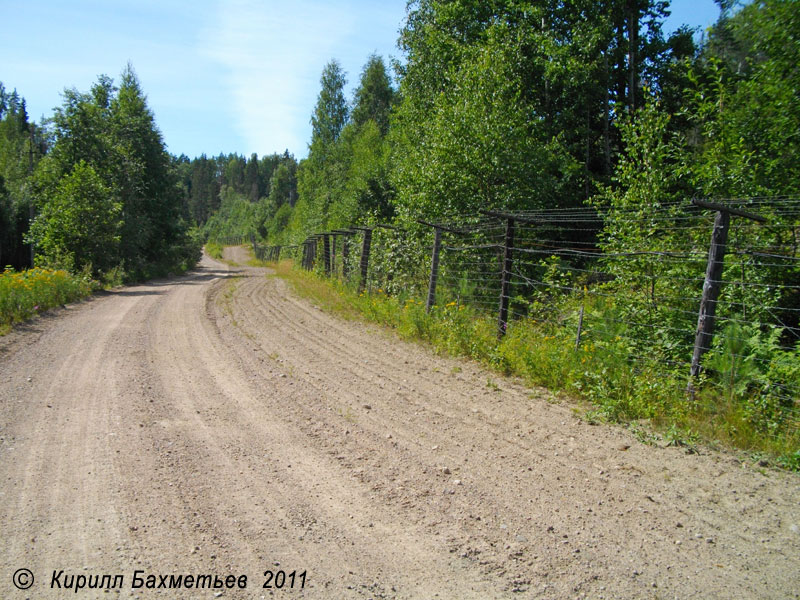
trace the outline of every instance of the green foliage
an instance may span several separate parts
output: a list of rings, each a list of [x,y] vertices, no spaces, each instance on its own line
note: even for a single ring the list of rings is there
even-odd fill
[[[291,205],[287,203],[281,205],[269,222],[267,239],[271,241],[274,245],[282,242],[282,236],[287,229],[292,216],[293,210]]]
[[[600,11],[593,3],[478,2],[445,2],[421,0],[410,4],[409,17],[400,39],[409,60],[402,70],[401,100],[395,131],[398,146],[395,173],[400,211],[435,216],[447,211],[472,212],[475,207],[537,208],[543,206],[574,206],[590,196],[599,184],[607,183],[621,145],[617,128],[621,115],[641,105],[643,83],[659,87],[671,100],[682,80],[674,65],[693,52],[690,33],[682,29],[666,41],[660,31],[667,5],[659,2],[607,2]]]
[[[63,270],[34,269],[18,272],[8,268],[0,274],[0,333],[6,333],[12,324],[28,319],[50,308],[78,300],[90,294],[94,286],[87,272],[74,276]]]
[[[394,104],[395,94],[384,63],[381,57],[373,54],[369,58],[362,72],[359,87],[355,90],[354,105],[351,116],[351,122],[357,127],[361,127],[370,121],[374,122],[378,129],[381,136],[385,136],[389,127],[390,112]]]
[[[212,215],[203,228],[206,238],[213,241],[227,237],[249,237],[257,234],[258,224],[258,210],[261,205],[253,204],[244,196],[236,192],[232,188],[225,186],[220,193],[221,201],[220,208]]]
[[[297,185],[295,171],[293,163],[281,162],[273,172],[270,181],[269,202],[279,209],[285,204],[293,205]]]
[[[527,106],[517,66],[523,60],[522,51],[513,39],[513,32],[499,27],[483,46],[462,52],[467,56],[459,69],[448,73],[448,84],[424,114],[405,97],[397,117],[402,127],[395,151],[396,163],[393,178],[398,191],[397,204],[401,214],[436,218],[456,212],[471,214],[482,208],[534,208],[549,204],[554,198],[563,196],[578,168],[566,151],[562,139],[550,135],[544,122],[531,116],[531,107]]]
[[[321,78],[321,88],[311,121],[312,127],[311,153],[318,155],[320,160],[325,160],[328,151],[337,140],[348,119],[348,109],[344,94],[344,87],[346,83],[346,78],[339,63],[334,59],[325,66]]]
[[[325,66],[314,114],[309,156],[296,168],[296,203],[287,169],[271,166],[266,202],[246,200],[247,160],[218,161],[216,178],[236,193],[210,222],[217,232],[255,233],[273,243],[297,243],[314,233],[348,226],[392,222],[404,231],[375,229],[366,295],[360,296],[344,285],[335,301],[314,278],[300,278],[330,302],[427,341],[440,350],[474,357],[496,368],[590,400],[604,420],[649,419],[664,428],[670,443],[698,437],[766,450],[795,462],[799,430],[791,393],[796,395],[800,268],[797,258],[797,218],[790,209],[753,202],[752,209],[769,219],[767,226],[739,219],[731,231],[717,313],[718,332],[692,400],[684,392],[714,215],[687,207],[687,199],[798,195],[800,52],[796,2],[777,0],[751,3],[735,13],[726,9],[701,49],[695,47],[687,27],[666,38],[661,30],[669,3],[648,0],[595,2],[545,3],[503,0],[412,0],[399,42],[406,60],[396,66],[396,92],[381,60],[371,55],[362,72],[349,115],[343,92],[345,77],[335,60]],[[497,344],[494,318],[474,307],[498,294],[496,245],[499,238],[483,230],[470,238],[484,252],[448,258],[441,266],[438,305],[428,314],[418,301],[426,287],[431,235],[416,220],[474,223],[480,209],[557,210],[565,216],[589,204],[598,212],[583,226],[543,225],[531,254],[515,260],[510,309],[520,318]],[[539,259],[541,248],[554,244],[571,249],[558,257]],[[579,309],[585,309],[581,347],[573,349]],[[789,259],[763,261],[758,249],[784,253]]]
[[[122,266],[130,279],[137,279],[187,268],[199,258],[199,244],[190,233],[184,214],[177,175],[133,69],[129,64],[121,75],[118,88],[109,77],[101,76],[88,94],[66,89],[63,107],[56,109],[52,122],[55,142],[51,151],[37,167],[35,195],[41,211],[31,238],[42,243],[41,261],[76,260],[76,266],[92,262],[96,271]],[[71,205],[78,207],[64,216],[63,212]]]
[[[638,323],[639,331],[627,332],[634,339],[642,340],[634,351],[653,354],[666,361],[686,361],[687,348],[692,348],[696,306],[690,298],[699,298],[712,218],[689,214],[675,202],[695,194],[727,198],[798,193],[796,163],[800,112],[796,91],[797,46],[791,40],[798,35],[796,13],[780,0],[749,5],[734,15],[723,18],[712,31],[709,44],[687,71],[688,81],[678,128],[672,126],[675,119],[655,97],[620,127],[625,149],[618,163],[614,183],[593,200],[606,216],[600,245],[608,254],[603,267],[615,277],[606,292],[618,295],[619,321]],[[797,324],[797,286],[800,279],[796,261],[759,260],[749,249],[765,248],[795,256],[798,220],[778,202],[753,209],[769,220],[766,225],[739,218],[731,230],[728,248],[745,250],[727,255],[722,280],[730,283],[723,287],[716,318],[725,327],[715,335],[715,346],[704,361],[708,371],[706,383],[721,395],[709,405],[727,404],[726,413],[734,415],[740,439],[764,429],[777,437],[787,423],[787,405],[797,387],[796,373],[775,366],[791,363],[797,338],[790,333]],[[654,250],[670,254],[666,257],[654,254]]]
[[[218,260],[223,258],[223,247],[220,243],[210,241],[205,244],[205,250],[209,256]]]
[[[20,268],[31,266],[30,251],[23,238],[28,229],[32,207],[31,182],[31,172],[47,149],[46,131],[28,120],[25,100],[15,91],[8,94],[0,81],[0,265],[10,264]]]
[[[37,258],[43,265],[57,265],[69,271],[80,271],[88,267],[95,274],[109,270],[118,263],[122,224],[122,203],[114,199],[109,189],[89,164],[82,160],[69,173],[59,179],[52,194],[44,205],[30,229],[29,236],[37,248]]]
[[[705,362],[706,366],[720,381],[724,395],[728,402],[741,402],[744,412],[754,427],[765,433],[773,435],[781,430],[794,416],[796,409],[794,400],[786,396],[786,390],[800,389],[800,347],[790,350],[782,348],[780,340],[783,329],[778,327],[763,327],[732,322],[715,338],[715,344]]]
[[[708,46],[690,71],[691,84],[685,110],[699,137],[693,148],[693,160],[687,167],[695,187],[710,196],[727,197],[798,194],[800,186],[796,173],[797,162],[800,157],[800,140],[796,134],[800,127],[800,99],[797,94],[800,78],[796,66],[800,60],[800,50],[797,43],[800,29],[796,3],[785,0],[768,0],[749,4],[732,16],[721,20],[712,30]]]
[[[321,83],[322,87],[312,120],[314,129],[308,158],[299,165],[297,177],[298,204],[289,221],[287,235],[297,241],[315,231],[390,219],[393,215],[393,189],[388,180],[390,154],[385,134],[388,127],[389,112],[395,96],[382,59],[372,55],[363,71],[359,85],[356,90],[352,117],[349,121],[343,94],[345,77],[335,60],[329,63],[324,70]]]

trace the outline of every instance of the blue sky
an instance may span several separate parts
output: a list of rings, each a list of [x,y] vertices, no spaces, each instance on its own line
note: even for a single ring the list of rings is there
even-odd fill
[[[192,156],[225,152],[269,154],[287,149],[299,158],[306,155],[311,130],[309,120],[317,97],[321,70],[331,58],[337,58],[348,75],[350,95],[368,56],[373,52],[383,56],[401,58],[395,43],[405,15],[406,0],[283,0],[195,0],[189,2],[174,0],[0,0],[0,79],[8,89],[17,89],[26,99],[31,118],[39,120],[61,104],[61,92],[66,88],[89,89],[100,73],[116,78],[129,60],[133,64],[170,152]],[[670,31],[682,23],[705,28],[715,21],[719,11],[712,0],[675,0],[666,29]]]

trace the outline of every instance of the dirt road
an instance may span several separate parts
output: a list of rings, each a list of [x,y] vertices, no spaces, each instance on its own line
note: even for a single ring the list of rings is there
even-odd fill
[[[528,390],[465,361],[444,359],[367,326],[336,320],[293,296],[284,282],[253,268],[233,268],[205,257],[200,268],[184,277],[124,288],[44,317],[0,339],[0,598],[216,597],[267,598],[798,598],[800,589],[800,477],[743,466],[732,456],[645,445],[624,429],[586,424],[567,406],[550,403],[546,392]],[[159,575],[247,576],[247,589],[132,589],[136,570],[142,582],[162,583]],[[266,571],[294,573],[293,586],[264,589]],[[24,567],[36,577],[26,593],[12,586],[12,576]],[[83,574],[85,583],[122,582],[116,590],[74,589]]]

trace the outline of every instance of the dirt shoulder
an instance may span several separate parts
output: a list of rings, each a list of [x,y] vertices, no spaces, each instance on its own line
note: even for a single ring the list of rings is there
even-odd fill
[[[253,258],[249,246],[227,246],[223,248],[223,260],[242,266],[246,266]]]
[[[470,362],[436,357],[381,330],[338,320],[295,297],[283,282],[262,269],[229,267],[205,257],[200,269],[184,277],[127,288],[67,309],[0,340],[0,521],[3,543],[0,598],[60,598],[75,592],[50,589],[51,572],[126,574],[121,596],[214,597],[214,591],[130,590],[132,572],[248,574],[248,590],[225,590],[225,596],[262,598],[265,569],[307,572],[306,588],[280,592],[307,598],[795,598],[800,589],[800,478],[793,474],[755,470],[726,455],[644,445],[623,429],[586,424],[568,407],[548,402],[549,394],[488,373]],[[32,597],[12,588],[10,577],[21,567],[36,574]]]

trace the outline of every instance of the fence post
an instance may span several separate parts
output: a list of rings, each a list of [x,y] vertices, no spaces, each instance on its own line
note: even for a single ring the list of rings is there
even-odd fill
[[[367,278],[372,234],[372,228],[363,228],[364,236],[360,264],[360,269],[361,279],[359,285],[359,292],[365,291]]]
[[[326,276],[330,277],[331,273],[331,257],[330,236],[327,232],[322,235],[323,239],[323,255],[324,267]]]
[[[342,255],[342,276],[345,281],[348,277],[349,271],[348,259],[349,261],[350,240],[349,235],[345,235],[343,240]]]
[[[331,247],[330,251],[331,259],[331,274],[336,274],[336,257],[337,233],[332,231],[331,238]]]
[[[312,239],[312,248],[310,264],[310,270],[313,270],[318,259],[318,242],[319,240],[317,236]]]
[[[766,222],[765,218],[756,214],[714,203],[693,199],[692,203],[697,206],[717,211],[715,219],[698,317],[698,321],[690,371],[691,376],[687,389],[688,393],[693,393],[693,379],[699,375],[701,370],[700,362],[703,355],[710,349],[713,338],[714,324],[717,302],[722,281],[723,268],[731,216],[735,215],[759,222]]]
[[[690,373],[693,378],[698,376],[700,372],[700,361],[704,353],[710,349],[713,336],[714,323],[717,301],[719,294],[730,222],[730,212],[722,210],[716,213],[703,288],[698,317],[697,328]]]
[[[576,352],[580,346],[584,316],[585,307],[586,306],[582,305],[579,312],[579,317],[575,345]]]
[[[316,238],[311,237],[308,241],[308,247],[306,265],[306,270],[310,271],[313,270],[314,263],[316,258]]]
[[[498,340],[502,338],[506,332],[508,320],[509,294],[509,287],[512,264],[512,250],[514,242],[514,227],[515,223],[513,218],[508,217],[506,223],[503,270],[502,274],[498,321]]]
[[[434,304],[438,276],[439,262],[439,258],[441,243],[441,229],[438,227],[434,227],[434,240],[432,252],[432,258],[428,293],[426,305],[426,312],[429,312]]]

